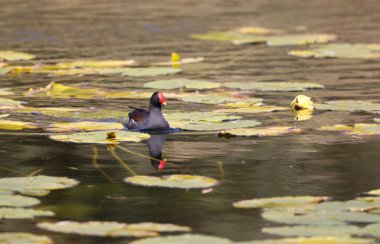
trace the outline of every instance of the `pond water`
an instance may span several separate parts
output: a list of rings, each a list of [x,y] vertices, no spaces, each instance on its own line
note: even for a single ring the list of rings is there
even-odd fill
[[[374,123],[372,119],[380,116],[373,113],[340,111],[317,111],[309,121],[295,121],[289,110],[279,112],[243,115],[244,118],[258,120],[264,125],[279,125],[296,126],[305,130],[300,134],[255,138],[219,138],[216,133],[202,133],[180,132],[167,135],[162,151],[162,157],[168,160],[164,168],[160,171],[153,167],[149,159],[118,150],[118,154],[137,174],[146,175],[194,174],[212,177],[222,182],[209,193],[204,194],[199,190],[188,190],[137,187],[124,183],[123,179],[130,175],[110,153],[106,146],[98,145],[98,164],[111,177],[112,182],[93,165],[93,145],[57,142],[52,140],[42,131],[2,132],[0,151],[0,177],[21,176],[8,170],[15,170],[25,175],[40,169],[44,175],[65,176],[79,180],[80,184],[75,187],[54,192],[42,198],[39,208],[53,210],[56,216],[25,220],[1,220],[0,232],[17,231],[48,235],[57,243],[115,243],[133,239],[119,239],[88,237],[55,233],[38,229],[35,224],[41,221],[80,220],[118,221],[128,223],[147,222],[172,223],[191,227],[194,233],[225,237],[237,241],[272,238],[276,237],[261,232],[261,228],[277,225],[262,219],[260,209],[242,210],[233,208],[231,203],[244,199],[296,195],[330,196],[338,200],[353,199],[363,192],[380,188],[379,136],[354,136],[336,132],[323,132],[312,129],[328,124]],[[338,35],[339,41],[351,43],[379,43],[380,6],[377,1],[304,1],[300,0],[278,1],[230,1],[222,0],[200,1],[134,1],[83,1],[21,1],[0,1],[0,49],[33,53],[41,60],[56,62],[77,59],[132,59],[142,62],[167,61],[174,50],[185,57],[205,57],[206,62],[191,66],[173,77],[204,79],[217,82],[282,81],[314,82],[324,85],[324,89],[312,90],[305,92],[319,103],[339,99],[380,101],[380,65],[377,59],[304,59],[286,55],[293,47],[269,47],[265,45],[234,46],[227,42],[209,42],[190,39],[190,34],[224,30],[240,26],[255,25],[292,31],[306,28],[306,32],[329,33]],[[127,106],[147,107],[148,99],[51,99],[44,97],[23,97],[21,92],[32,88],[45,87],[51,80],[70,85],[84,83],[91,87],[107,88],[113,91],[132,89],[157,78],[93,75],[52,77],[41,74],[21,74],[0,77],[1,88],[11,88],[16,94],[10,98],[27,102],[29,106],[91,107],[109,110],[131,110]],[[264,99],[267,104],[285,106],[300,92],[255,92],[248,95]],[[187,103],[169,98],[165,111],[213,111],[218,105]],[[147,143],[122,143],[130,151],[149,156]],[[17,115],[13,118],[38,121],[40,116]]]

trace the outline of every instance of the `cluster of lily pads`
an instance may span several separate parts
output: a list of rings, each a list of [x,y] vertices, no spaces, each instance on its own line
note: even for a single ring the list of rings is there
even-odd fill
[[[172,127],[195,131],[210,131],[221,136],[277,136],[292,133],[301,133],[303,129],[292,126],[283,126],[257,127],[262,123],[253,119],[244,119],[246,115],[281,111],[292,110],[298,120],[309,120],[315,109],[327,111],[363,111],[377,114],[380,110],[380,104],[370,101],[328,101],[322,104],[314,104],[310,97],[302,95],[296,97],[289,106],[268,105],[264,103],[263,99],[246,95],[256,92],[302,92],[314,89],[324,89],[321,84],[309,82],[284,81],[280,82],[217,82],[206,80],[183,78],[161,79],[166,75],[178,75],[186,71],[186,66],[205,61],[203,57],[189,58],[181,58],[174,52],[169,62],[139,63],[133,60],[78,60],[53,63],[48,61],[31,63],[31,60],[39,58],[32,54],[9,51],[0,51],[0,75],[9,76],[25,74],[38,74],[55,78],[64,76],[75,77],[86,75],[117,75],[135,77],[162,77],[155,80],[149,80],[133,89],[114,91],[81,84],[70,85],[55,82],[32,88],[19,94],[9,89],[0,89],[0,108],[3,112],[0,117],[0,130],[31,130],[42,129],[51,133],[50,139],[62,142],[116,145],[121,142],[140,142],[149,138],[148,134],[126,131],[122,122],[126,120],[129,111],[112,111],[81,107],[36,107],[28,106],[28,99],[38,97],[57,99],[148,99],[154,90],[166,90],[166,97],[188,104],[202,104],[213,108],[206,113],[198,111],[194,112],[165,111],[165,116]],[[243,242],[245,243],[372,243],[372,239],[364,238],[354,238],[349,236],[372,237],[379,238],[380,219],[378,213],[380,202],[379,197],[364,197],[344,202],[330,201],[325,197],[294,197],[290,198],[255,199],[237,202],[233,206],[237,208],[264,208],[263,218],[272,222],[296,225],[281,227],[264,227],[263,232],[277,235],[298,237],[271,240]],[[316,58],[332,57],[347,58],[380,58],[380,44],[323,44],[338,39],[334,34],[290,34],[280,30],[255,27],[246,27],[223,32],[215,32],[190,36],[198,40],[227,41],[236,45],[265,43],[270,46],[299,45],[312,45],[308,50],[292,50],[287,54],[299,57]],[[192,231],[189,227],[170,224],[148,223],[131,224],[127,223],[94,221],[86,222],[63,221],[54,223],[48,222],[40,222],[37,227],[51,231],[85,235],[106,236],[151,237],[134,243],[200,242],[209,243],[234,243],[229,239],[192,234],[158,237],[161,233],[170,232],[186,233]],[[32,176],[23,178],[0,178],[0,218],[32,218],[36,216],[53,216],[54,212],[28,208],[39,203],[38,199],[30,196],[43,196],[52,190],[71,187],[77,184],[75,180],[61,177]],[[124,178],[125,183],[147,187],[160,187],[186,189],[210,189],[220,184],[218,180],[204,176],[179,174],[159,177],[139,175]],[[380,119],[375,118],[373,123],[363,123],[351,125],[327,125],[315,129],[329,131],[342,131],[349,134],[364,135],[380,134]],[[0,234],[0,240],[26,240],[38,243],[51,243],[50,238],[23,233]],[[31,117],[37,114],[47,116],[47,121],[36,121]],[[24,118],[30,115],[30,121],[22,121],[11,119],[19,115]],[[120,122],[106,122],[102,120],[109,119],[120,119]],[[64,121],[53,122],[51,118],[55,120],[64,118]],[[361,227],[354,225],[356,223],[366,224]],[[13,98],[20,96],[24,97],[17,100]],[[369,194],[378,195],[377,191]]]

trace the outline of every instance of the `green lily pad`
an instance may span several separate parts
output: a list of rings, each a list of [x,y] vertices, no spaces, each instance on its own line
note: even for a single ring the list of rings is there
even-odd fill
[[[22,177],[18,177],[0,178],[0,190],[8,190],[12,191],[19,192],[26,195],[34,195],[34,193],[62,189],[72,187],[78,184],[79,182],[73,179],[65,177],[58,177],[48,176],[38,175],[40,176]]]
[[[191,38],[200,40],[213,41],[235,41],[247,39],[249,38],[252,42],[259,43],[265,43],[266,41],[265,37],[264,36],[260,36],[245,34],[234,32],[228,31],[230,32],[211,32],[203,34],[194,34],[190,35]]]
[[[273,227],[267,227],[262,229],[263,232],[269,234],[285,236],[335,236],[339,237],[344,236],[349,236],[357,234],[361,232],[361,230],[359,227],[351,225],[336,225],[332,227],[330,226],[304,226],[300,225],[300,226]]]
[[[374,223],[380,221],[380,217],[379,215],[361,212],[339,211],[317,211],[313,210],[305,211],[297,211],[297,209],[276,209],[272,210],[267,210],[263,212],[262,217],[267,220],[278,223],[288,224],[309,225],[343,225],[347,222],[364,223]]]
[[[328,197],[320,196],[291,196],[289,197],[282,197],[264,198],[260,198],[249,200],[244,200],[233,203],[234,208],[261,208],[282,207],[299,206],[309,204],[315,204],[328,200]]]
[[[145,223],[140,223],[132,224],[128,224],[128,229],[133,230],[141,230],[159,232],[188,232],[192,229],[186,226],[181,226],[173,224],[165,224],[157,223],[147,222]]]
[[[301,133],[303,130],[299,128],[283,126],[276,126],[278,127],[257,128],[240,128],[232,129],[220,132],[220,135],[229,135],[247,137],[251,136],[255,137],[274,136],[278,136],[286,134],[295,133]]]
[[[85,121],[81,121],[83,122],[63,123],[54,123],[50,125],[49,126],[46,130],[54,132],[66,132],[85,131],[93,131],[116,130],[120,130],[124,129],[124,125],[120,123],[112,122],[101,122]]]
[[[11,68],[7,67],[0,67],[0,75],[4,75],[11,71]]]
[[[0,233],[0,243],[9,244],[52,244],[53,242],[50,238],[46,236],[30,234],[28,233],[15,232],[13,233]]]
[[[94,221],[79,223],[81,222],[67,221],[63,221],[54,223],[43,222],[38,224],[37,226],[42,229],[62,233],[73,234],[88,235],[92,236],[119,237],[123,236],[132,237],[138,237],[157,236],[158,234],[157,232],[145,230],[139,230],[129,229],[128,225],[123,223],[113,222],[106,222]]]
[[[193,93],[189,94],[180,94],[179,97],[182,101],[187,102],[196,103],[211,104],[215,104],[236,103],[244,103],[255,104],[260,102],[263,100],[260,98],[245,98],[235,97],[229,94],[221,93],[212,93],[204,94]]]
[[[2,114],[1,113],[0,118],[4,118],[9,117],[10,114]]]
[[[133,244],[175,244],[179,243],[184,244],[191,244],[195,243],[200,244],[232,244],[233,242],[228,239],[224,238],[203,235],[193,234],[184,234],[182,235],[171,236],[146,238],[139,240],[137,240],[130,243]]]
[[[204,80],[179,79],[170,79],[168,80],[159,80],[146,83],[142,86],[149,88],[158,89],[175,89],[179,88],[196,89],[208,89],[217,88],[221,86],[221,84],[220,83],[212,82]]]
[[[26,60],[34,59],[35,57],[36,56],[28,53],[21,52],[9,51],[1,51],[0,49],[0,61],[4,60],[9,61]]]
[[[371,124],[359,123],[353,126],[339,125],[327,126],[323,126],[318,129],[319,130],[332,131],[343,131],[348,134],[365,135],[376,135],[380,134],[380,124]]]
[[[152,76],[167,75],[174,74],[182,72],[182,69],[177,68],[159,67],[150,67],[148,68],[126,68],[122,69],[122,76],[144,77],[148,76]]]
[[[9,92],[9,88],[3,88],[1,89],[0,90],[0,96],[3,96],[14,95],[14,93],[10,91]],[[0,73],[1,75],[1,70]]]
[[[223,86],[230,88],[245,89],[249,89],[261,91],[303,91],[311,89],[319,89],[323,88],[323,85],[318,84],[314,83],[306,83],[286,82],[227,82],[229,83],[224,83]]]
[[[23,102],[11,99],[4,98],[0,98],[0,109],[12,109],[22,107]]]
[[[323,104],[316,104],[316,108],[322,110],[347,111],[380,111],[380,105],[379,103],[375,103],[368,101],[357,101],[345,100],[341,100],[339,101],[328,101]]]
[[[330,44],[317,47],[306,50],[294,50],[287,53],[290,55],[307,58],[311,57],[316,58],[365,58],[363,59],[370,58],[380,58],[380,44],[356,44],[339,43],[335,44]]]
[[[33,129],[38,128],[32,123],[31,123],[19,121],[10,120],[0,119],[0,129],[3,130],[18,130],[29,129]]]
[[[256,26],[245,26],[243,27],[238,28],[234,31],[244,34],[251,34],[262,35],[275,34],[279,34],[284,32],[284,31],[279,29],[267,28]]]
[[[230,114],[241,113],[258,113],[271,112],[278,111],[287,110],[290,108],[277,106],[267,105],[263,105],[261,106],[250,106],[238,108],[227,108],[219,110],[217,110],[217,112],[232,113]]]
[[[32,209],[18,208],[0,207],[0,219],[33,219],[34,217],[45,216],[54,216],[54,213],[50,211],[36,210]]]
[[[0,193],[0,206],[11,207],[24,207],[33,206],[38,204],[41,202],[37,199],[32,197],[28,197],[19,195],[1,195]]]
[[[337,39],[337,35],[325,34],[292,34],[288,35],[277,35],[269,36],[265,37],[265,40],[268,46],[283,46],[302,45],[322,43],[325,43],[333,41]],[[239,40],[233,40],[233,43],[237,45],[253,43],[257,43],[256,38],[258,37],[254,37],[252,40],[249,38],[243,38]]]
[[[204,131],[221,130],[225,130],[237,128],[253,127],[261,124],[262,123],[255,120],[237,120],[235,121],[231,121],[215,123],[209,122],[193,122],[185,123],[181,126],[178,126],[182,129],[187,130]]]
[[[148,176],[138,176],[128,177],[124,179],[125,182],[130,184],[143,186],[154,187],[180,188],[182,189],[205,188],[209,188],[215,186],[220,183],[218,181],[212,178],[202,176],[190,175],[171,175],[162,177]]]
[[[368,212],[373,213],[371,212],[378,210],[376,209],[380,209],[380,198],[372,197],[368,197],[362,198],[364,197],[346,201],[338,201],[324,202],[320,204],[314,206],[314,210],[319,211],[340,211],[349,212],[347,211],[354,212]]]
[[[239,244],[372,244],[374,240],[372,239],[360,238],[342,237],[322,236],[320,236],[315,237],[307,237],[291,238],[275,239],[247,241],[243,242],[239,242]]]
[[[378,237],[380,237],[380,223],[376,223],[368,225],[366,227],[362,228],[361,233],[363,235],[368,235]]]
[[[133,60],[78,60],[76,61],[60,62],[55,65],[51,65],[45,68],[46,69],[62,69],[81,68],[92,68],[96,69],[107,68],[119,67],[135,65],[137,63]]]
[[[85,132],[66,135],[51,135],[50,138],[54,140],[64,142],[82,143],[86,143],[109,144],[117,144],[122,141],[135,142],[139,142],[150,138],[150,134],[141,133],[137,132],[125,131],[114,131],[115,137],[109,138],[108,140],[108,132],[104,131],[94,132]]]
[[[235,120],[240,118],[242,117],[226,114],[227,113],[211,112],[176,112],[174,113],[165,113],[164,115],[167,121],[171,123],[176,121],[195,122],[203,121],[206,122],[221,122],[229,120]]]
[[[374,121],[380,123],[380,118],[375,118]]]

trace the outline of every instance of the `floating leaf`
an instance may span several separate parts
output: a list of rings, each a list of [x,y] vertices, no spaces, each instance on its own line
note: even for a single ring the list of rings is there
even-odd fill
[[[231,115],[229,115],[225,113],[213,112],[178,112],[174,113],[169,113],[164,115],[167,120],[171,123],[176,121],[195,122],[203,121],[208,122],[221,122],[229,120],[235,120],[240,118],[242,117]]]
[[[286,35],[280,35],[266,36],[265,38],[265,42],[270,46],[285,46],[302,45],[322,43],[325,43],[336,40],[337,36],[336,35],[326,34],[290,34]],[[237,45],[257,43],[257,40],[258,36],[256,36],[252,38],[250,37],[241,38],[239,39],[233,40],[233,43]]]
[[[63,123],[54,123],[50,125],[49,126],[46,130],[54,132],[66,132],[85,131],[93,131],[116,130],[120,130],[124,129],[124,125],[120,123],[112,122],[99,122],[85,121],[81,121],[83,122]]]
[[[153,65],[162,66],[171,66],[175,68],[176,68],[181,65],[197,63],[203,62],[205,60],[203,57],[189,58],[180,58],[179,55],[177,59],[177,57],[171,59],[170,62],[162,62],[156,63]],[[172,56],[173,58],[173,53]]]
[[[380,118],[375,118],[374,121],[380,123]]]
[[[238,32],[244,34],[256,34],[261,35],[274,34],[278,34],[283,32],[283,30],[269,28],[265,28],[256,26],[244,26],[246,27],[241,27],[235,30]]]
[[[340,43],[336,44],[331,44],[325,45],[318,47],[312,48],[308,50],[294,50],[287,53],[290,55],[302,57],[307,58],[311,57],[318,58],[380,58],[380,44],[355,44]]]
[[[23,102],[11,99],[4,98],[0,98],[0,109],[12,109],[17,108],[22,106]]]
[[[306,238],[308,237],[291,238],[275,239],[261,240],[253,241],[239,242],[239,244],[369,244],[373,243],[373,239],[360,238],[342,237],[322,236],[318,236],[316,237],[312,237]]]
[[[61,233],[74,234],[110,237],[124,236],[131,237],[140,237],[155,236],[159,234],[153,231],[145,230],[138,230],[130,229],[127,224],[115,222],[106,222],[94,221],[79,223],[81,222],[67,221],[63,221],[54,223],[43,222],[38,224],[37,226],[42,229]]]
[[[214,104],[235,103],[243,103],[241,102],[252,104],[258,103],[262,101],[262,99],[260,98],[247,98],[235,97],[230,94],[218,93],[198,94],[200,93],[193,93],[189,94],[180,94],[179,97],[182,101],[187,102],[197,103],[210,104]]]
[[[189,130],[203,131],[220,130],[224,130],[238,128],[253,127],[261,124],[261,123],[255,120],[237,120],[235,121],[229,121],[216,123],[208,122],[191,122],[178,127],[182,128],[180,129]]]
[[[182,71],[182,69],[176,68],[156,67],[150,67],[148,68],[124,68],[122,71],[122,76],[145,77],[143,76],[153,76],[166,75],[178,73]]]
[[[0,243],[9,244],[52,244],[53,242],[49,237],[45,236],[31,234],[27,233],[16,232],[12,233],[0,233]]]
[[[262,231],[269,234],[285,236],[336,236],[340,237],[343,236],[348,236],[357,234],[361,231],[359,227],[351,225],[337,225],[333,227],[329,226],[304,226],[300,226],[278,227],[271,227],[263,228]]]
[[[212,178],[202,176],[190,175],[170,175],[162,177],[146,176],[138,176],[128,177],[124,179],[125,182],[131,184],[152,187],[158,187],[179,188],[183,189],[202,188],[210,188],[220,183]]]
[[[18,208],[11,208],[1,207],[0,210],[0,219],[33,219],[34,217],[43,216],[54,216],[54,213],[50,211],[36,210],[32,209]]]
[[[376,190],[372,190],[368,192],[368,194],[373,195],[379,195],[380,197],[380,189],[374,189]]]
[[[11,68],[7,67],[0,67],[0,75],[2,75],[6,74],[11,71]]]
[[[281,126],[276,126],[278,127],[257,128],[240,128],[223,131],[222,130],[219,134],[223,136],[224,135],[229,135],[246,137],[253,136],[257,137],[272,136],[277,136],[292,133],[301,133],[303,129],[293,127]]]
[[[339,101],[328,101],[323,104],[316,104],[316,108],[322,110],[327,110],[346,111],[380,111],[380,104],[378,103],[373,103],[369,101],[357,101],[345,100],[341,100]]]
[[[16,130],[29,129],[33,129],[38,128],[32,123],[24,122],[20,121],[16,121],[10,120],[0,119],[0,129],[5,130]]]
[[[181,79],[170,79],[168,80],[159,80],[146,83],[142,86],[149,88],[158,89],[175,89],[179,88],[196,89],[208,89],[217,88],[221,86],[221,84],[204,80]]]
[[[288,110],[288,108],[287,107],[283,107],[268,105],[265,105],[261,106],[250,106],[238,108],[233,108],[229,109],[229,108],[218,110],[217,111],[217,112],[232,113],[230,114],[241,113],[255,113],[272,112],[277,111]],[[225,104],[222,105],[225,106]]]
[[[314,83],[306,83],[286,82],[227,82],[229,83],[224,83],[223,86],[230,88],[245,89],[249,89],[261,91],[303,91],[311,89],[319,89],[323,88],[323,85],[318,84]]]
[[[235,41],[247,39],[250,39],[251,43],[265,43],[266,41],[265,36],[260,36],[243,34],[236,32],[208,32],[210,33],[200,34],[196,34],[190,35],[190,37],[196,39],[200,40],[215,41]]]
[[[62,62],[58,63],[55,65],[51,65],[45,68],[46,69],[50,68],[51,69],[61,69],[82,68],[96,68],[94,69],[107,68],[119,67],[135,65],[137,63],[133,60],[77,60],[79,61],[74,61]]]
[[[35,198],[18,195],[0,195],[0,206],[11,207],[24,207],[33,206],[39,204],[40,202],[39,200]]]
[[[186,226],[181,226],[173,224],[164,224],[148,222],[146,223],[140,223],[132,224],[128,224],[128,229],[133,230],[141,230],[159,232],[188,232],[192,229]]]
[[[9,117],[9,114],[2,114],[1,113],[0,118],[4,118]]]
[[[318,130],[335,131],[343,131],[347,133],[348,134],[367,135],[375,135],[380,134],[380,124],[373,124],[357,123],[359,124],[355,124],[352,128],[352,126],[341,125],[325,126],[320,127]]]
[[[14,93],[10,91],[9,92],[9,88],[3,88],[1,89],[0,90],[0,95],[3,96],[14,95]],[[0,73],[1,75],[1,70]]]
[[[49,137],[52,139],[58,141],[66,142],[81,143],[87,143],[110,144],[116,144],[122,141],[135,142],[139,142],[146,139],[149,139],[150,135],[148,134],[136,132],[126,131],[114,131],[115,137],[111,139],[107,139],[107,133],[109,132],[103,131],[97,132],[88,132],[78,133],[66,135],[53,135]]]
[[[27,60],[34,59],[35,57],[34,55],[27,53],[22,52],[8,51],[1,51],[0,49],[0,61],[4,60],[9,61],[23,60]]]
[[[138,240],[132,242],[130,243],[137,244],[175,244],[179,243],[184,244],[191,244],[195,243],[200,244],[233,244],[231,243],[233,242],[228,239],[218,237],[202,235],[194,234],[186,234],[182,235],[171,236],[159,237],[155,237]]]
[[[233,203],[234,208],[262,208],[281,207],[298,206],[308,204],[314,204],[322,202],[327,200],[328,198],[329,197],[319,196],[291,196],[287,197],[280,197],[264,198],[260,198],[249,200],[244,200]]]
[[[58,177],[48,176],[38,175],[40,176],[22,177],[18,177],[0,178],[0,190],[8,190],[22,193],[28,195],[35,193],[39,191],[48,191],[62,189],[72,187],[78,184],[79,182],[73,179],[65,177]]]

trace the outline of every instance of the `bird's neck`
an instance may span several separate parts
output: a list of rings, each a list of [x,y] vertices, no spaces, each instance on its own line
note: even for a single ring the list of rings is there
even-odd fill
[[[149,112],[152,113],[150,112],[155,113],[161,113],[161,107],[155,106],[157,105],[150,104],[149,107]]]

